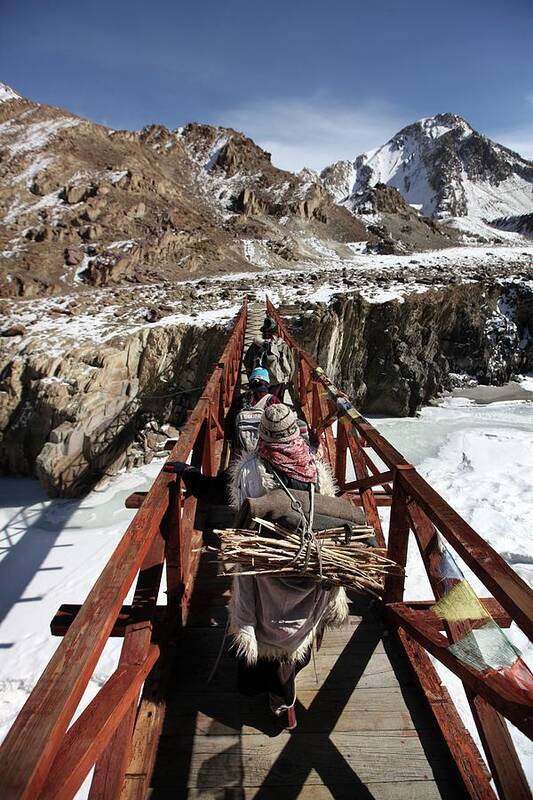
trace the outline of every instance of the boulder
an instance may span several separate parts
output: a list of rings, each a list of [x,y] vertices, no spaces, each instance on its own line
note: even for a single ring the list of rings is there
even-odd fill
[[[75,247],[66,247],[64,253],[65,263],[69,266],[79,266],[83,259],[84,255],[83,251],[79,248]]]
[[[11,337],[22,336],[26,334],[26,329],[23,325],[19,324],[14,324],[10,326],[1,330],[0,331],[0,336],[5,337]]]

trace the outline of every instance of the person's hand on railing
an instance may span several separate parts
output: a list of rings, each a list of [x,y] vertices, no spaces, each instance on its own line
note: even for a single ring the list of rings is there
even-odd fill
[[[185,462],[179,461],[168,461],[163,467],[163,471],[169,473],[173,473],[181,476],[184,472],[196,470],[197,468]]]

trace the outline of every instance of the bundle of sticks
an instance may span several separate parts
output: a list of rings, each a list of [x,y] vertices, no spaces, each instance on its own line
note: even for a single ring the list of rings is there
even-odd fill
[[[287,577],[306,577],[331,585],[366,591],[379,595],[383,593],[385,576],[390,573],[401,574],[402,568],[387,557],[385,548],[369,546],[367,540],[374,536],[374,530],[368,526],[350,526],[350,535],[346,536],[346,528],[334,528],[314,533],[310,546],[303,546],[300,535],[275,523],[254,517],[258,530],[230,529],[213,531],[221,538],[221,548],[217,549],[221,575],[231,575],[237,572],[241,575],[277,575]]]

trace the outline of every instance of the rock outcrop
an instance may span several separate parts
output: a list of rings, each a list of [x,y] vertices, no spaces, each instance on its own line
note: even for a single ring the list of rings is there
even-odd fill
[[[296,332],[302,343],[340,387],[352,396],[362,411],[396,416],[410,416],[442,391],[453,388],[452,373],[466,374],[481,383],[501,385],[517,374],[529,372],[533,367],[533,288],[509,280],[502,285],[475,283],[432,289],[420,294],[411,294],[403,299],[371,304],[360,297],[338,298],[327,308],[308,309],[298,322]]]
[[[150,459],[158,444],[166,439],[164,426],[182,424],[185,408],[193,404],[220,350],[224,329],[214,327],[208,330],[183,326],[146,328],[123,339],[111,340],[106,346],[75,348],[60,355],[46,356],[39,352],[28,352],[11,360],[2,371],[0,388],[0,429],[3,433],[0,445],[0,469],[5,473],[37,476],[50,495],[71,496],[85,492],[106,474],[112,474],[122,467],[137,465],[140,459]]]

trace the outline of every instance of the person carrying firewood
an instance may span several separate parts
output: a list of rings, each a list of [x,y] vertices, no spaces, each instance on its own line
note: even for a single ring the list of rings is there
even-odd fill
[[[343,587],[329,588],[308,578],[261,575],[241,575],[235,574],[229,610],[230,618],[229,630],[232,635],[238,663],[238,688],[245,695],[268,692],[271,710],[278,717],[287,712],[288,729],[296,727],[295,709],[295,676],[310,660],[313,643],[326,625],[336,627],[344,623],[348,614],[347,598]],[[330,469],[310,448],[301,435],[298,418],[294,412],[282,403],[266,407],[261,420],[257,450],[252,453],[244,453],[231,469],[230,492],[233,506],[239,509],[248,498],[257,498],[281,488],[291,496],[294,491],[334,497],[336,486]]]

